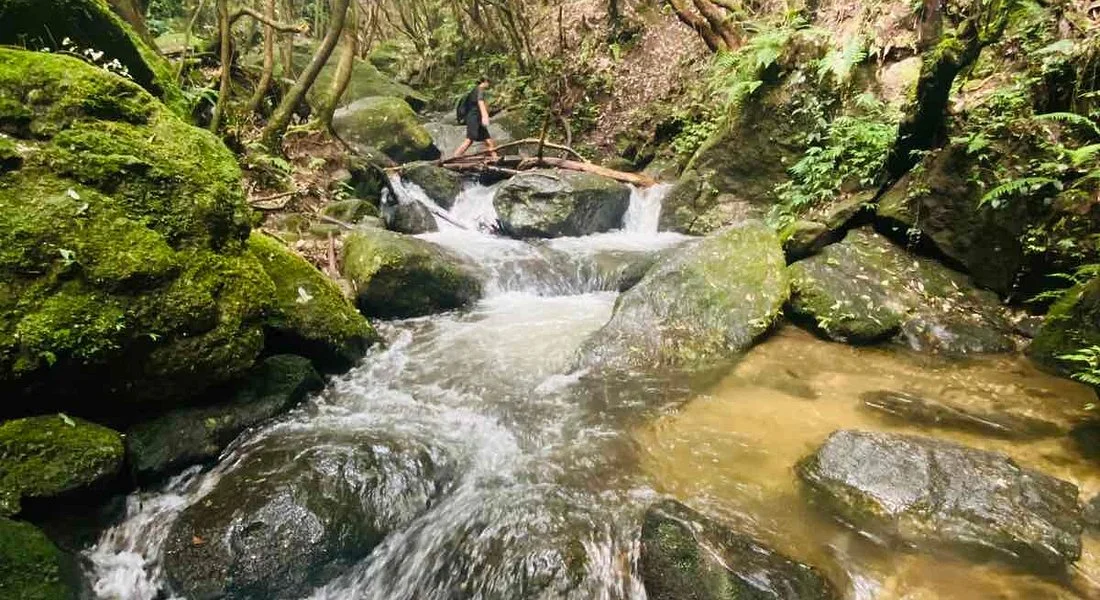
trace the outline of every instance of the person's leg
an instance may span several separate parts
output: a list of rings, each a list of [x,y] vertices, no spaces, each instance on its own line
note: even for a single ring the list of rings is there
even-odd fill
[[[497,154],[494,140],[490,137],[485,139],[485,143],[490,153],[490,158],[495,161],[495,160],[499,160],[499,155]]]
[[[458,148],[454,153],[454,157],[459,157],[463,155],[469,148],[473,142],[471,139],[467,138]]]

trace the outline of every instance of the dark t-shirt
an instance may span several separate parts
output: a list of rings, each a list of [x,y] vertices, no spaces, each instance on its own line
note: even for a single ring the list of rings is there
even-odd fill
[[[467,95],[465,105],[465,111],[468,120],[475,117],[479,123],[481,119],[481,114],[478,102],[485,100],[483,91],[479,86],[475,86]]]

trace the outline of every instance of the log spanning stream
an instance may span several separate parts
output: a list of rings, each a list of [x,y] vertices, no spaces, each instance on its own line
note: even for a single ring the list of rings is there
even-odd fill
[[[919,355],[900,348],[857,348],[827,343],[788,326],[754,349],[719,381],[593,381],[568,373],[573,353],[613,312],[619,273],[639,257],[686,241],[684,237],[656,232],[663,186],[635,192],[620,232],[528,243],[495,236],[484,227],[494,221],[491,187],[467,188],[436,233],[421,236],[472,259],[482,270],[487,296],[470,310],[379,324],[387,342],[299,409],[238,440],[212,469],[188,471],[162,487],[130,496],[125,520],[105,532],[86,554],[96,596],[107,599],[146,600],[171,597],[163,567],[165,543],[173,523],[264,448],[280,439],[309,440],[291,460],[311,460],[306,452],[352,453],[367,449],[432,467],[362,473],[348,460],[319,461],[341,478],[381,478],[387,489],[373,492],[404,506],[418,493],[431,499],[364,556],[333,556],[336,569],[304,596],[315,600],[475,598],[645,598],[638,571],[641,519],[645,507],[667,494],[825,572],[846,598],[1073,598],[1100,592],[1100,540],[1086,531],[1083,554],[1067,580],[1044,578],[995,563],[974,563],[955,556],[910,551],[846,528],[816,511],[803,497],[793,467],[838,428],[923,433],[1009,454],[1018,462],[1079,485],[1084,500],[1100,492],[1100,471],[1086,461],[1065,436],[1025,441],[949,432],[887,419],[862,407],[861,394],[885,389],[960,400],[993,398],[1040,409],[1053,402],[1083,405],[1090,399],[1083,387],[1044,375],[1017,356],[956,361]],[[402,185],[401,194],[420,193]]]

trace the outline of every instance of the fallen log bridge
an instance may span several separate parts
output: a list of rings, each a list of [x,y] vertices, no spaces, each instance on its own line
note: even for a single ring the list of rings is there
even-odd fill
[[[650,187],[658,182],[645,174],[619,171],[591,163],[571,148],[532,138],[501,144],[496,150],[498,154],[507,149],[526,146],[536,146],[538,150],[536,156],[518,155],[501,156],[496,159],[491,158],[490,152],[486,151],[436,161],[437,165],[457,172],[468,173],[495,173],[509,176],[516,175],[524,171],[539,168],[554,168],[591,173],[641,187]],[[545,156],[546,151],[565,154],[570,158],[556,156]]]

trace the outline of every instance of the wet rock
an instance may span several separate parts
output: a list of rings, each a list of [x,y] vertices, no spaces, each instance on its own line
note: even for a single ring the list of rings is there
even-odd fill
[[[610,322],[583,343],[580,356],[581,366],[620,370],[647,369],[662,367],[691,370],[701,370],[716,366],[748,349],[775,322],[788,295],[788,281],[784,256],[775,233],[763,223],[753,221],[729,228],[662,257],[635,286],[619,298]]]
[[[856,344],[874,343],[891,338],[900,332],[912,348],[925,351],[960,354],[986,352],[1014,351],[1013,328],[995,295],[977,290],[966,277],[931,260],[913,256],[867,228],[850,231],[843,241],[826,247],[817,255],[790,265],[792,292],[789,305],[792,314],[829,339]]]
[[[517,175],[502,185],[493,200],[502,230],[508,235],[519,238],[573,236],[582,236],[618,228],[622,225],[622,219],[629,205],[630,189],[621,183],[601,176],[580,172],[541,170]]]
[[[0,518],[0,596],[14,600],[72,600],[77,597],[75,586],[70,583],[71,569],[62,553],[40,530],[29,524]]]
[[[645,515],[641,537],[640,574],[649,600],[723,600],[741,598],[807,600],[839,598],[839,594],[829,581],[816,569],[785,556],[749,536],[731,531],[678,502],[665,500],[649,508]]]
[[[766,216],[764,208],[734,194],[720,193],[711,182],[712,171],[702,174],[694,170],[688,170],[668,193],[663,201],[659,221],[659,228],[663,231],[673,231],[690,235],[705,235],[719,229],[724,226]]]
[[[438,226],[434,216],[427,206],[417,201],[408,201],[385,207],[383,210],[384,220],[388,229],[401,233],[412,235],[438,231]]]
[[[345,242],[342,272],[356,287],[356,304],[362,313],[371,317],[400,318],[419,316],[462,307],[480,298],[482,286],[471,268],[447,251],[429,242],[383,230],[366,230],[353,233]]]
[[[376,148],[395,161],[433,160],[440,157],[440,152],[407,103],[400,99],[388,97],[366,97],[338,110],[334,115],[333,127],[343,140]]]
[[[1083,348],[1100,345],[1100,277],[1070,289],[1057,303],[1050,308],[1041,328],[1029,347],[1027,352],[1030,357],[1046,367],[1066,375],[1070,375],[1081,369],[1081,363],[1067,360],[1060,357],[1076,353]]]
[[[890,415],[907,422],[978,432],[984,434],[1012,438],[1027,438],[1057,436],[1067,434],[1070,428],[1069,423],[1061,423],[1027,414],[1024,407],[986,403],[979,405],[967,405],[950,401],[929,399],[902,392],[884,391],[874,391],[862,394],[861,399],[865,407]]]
[[[123,444],[120,434],[112,430],[83,420],[60,415],[11,420],[0,424],[0,516],[10,516],[20,512],[22,499],[34,500],[53,499],[67,494],[105,485],[115,477],[121,468],[124,456]]]
[[[335,283],[302,258],[269,236],[255,233],[249,237],[249,248],[275,286],[275,303],[265,320],[265,348],[267,352],[297,354],[311,359],[321,371],[346,371],[374,344],[381,339],[368,322],[354,308]]]
[[[256,366],[236,388],[228,401],[199,407],[177,410],[130,428],[126,436],[126,448],[130,466],[139,479],[148,480],[194,464],[214,461],[229,444],[243,431],[290,409],[299,403],[310,393],[322,389],[323,381],[306,358],[288,355],[268,357]]]
[[[825,224],[814,221],[799,220],[792,223],[781,230],[779,236],[788,260],[795,261],[811,256],[821,250],[827,243],[830,230]]]
[[[183,511],[167,536],[164,558],[165,575],[175,591],[191,600],[261,598],[276,600],[300,598],[365,556],[390,533],[424,512],[439,494],[449,476],[445,459],[418,443],[355,433],[325,432],[282,435],[261,441],[258,447],[245,449],[243,459],[216,483],[210,492]]]
[[[408,181],[420,187],[431,200],[446,210],[450,210],[453,206],[463,187],[463,180],[460,175],[451,170],[428,163],[419,163],[402,171],[402,177]]]
[[[1094,497],[1085,504],[1082,513],[1082,519],[1085,524],[1094,529],[1100,528],[1100,495]]]
[[[815,499],[842,520],[858,528],[894,538],[917,547],[952,547],[987,558],[994,557],[1034,570],[1058,570],[1079,559],[1081,552],[1081,525],[1076,486],[1041,473],[1024,469],[1006,456],[929,438],[845,430],[833,433],[818,451],[801,462],[796,469]]]
[[[327,204],[323,210],[323,214],[327,216],[349,224],[358,224],[364,219],[371,217],[379,217],[380,213],[378,207],[370,202],[360,199],[349,199],[347,200],[337,201]]]

